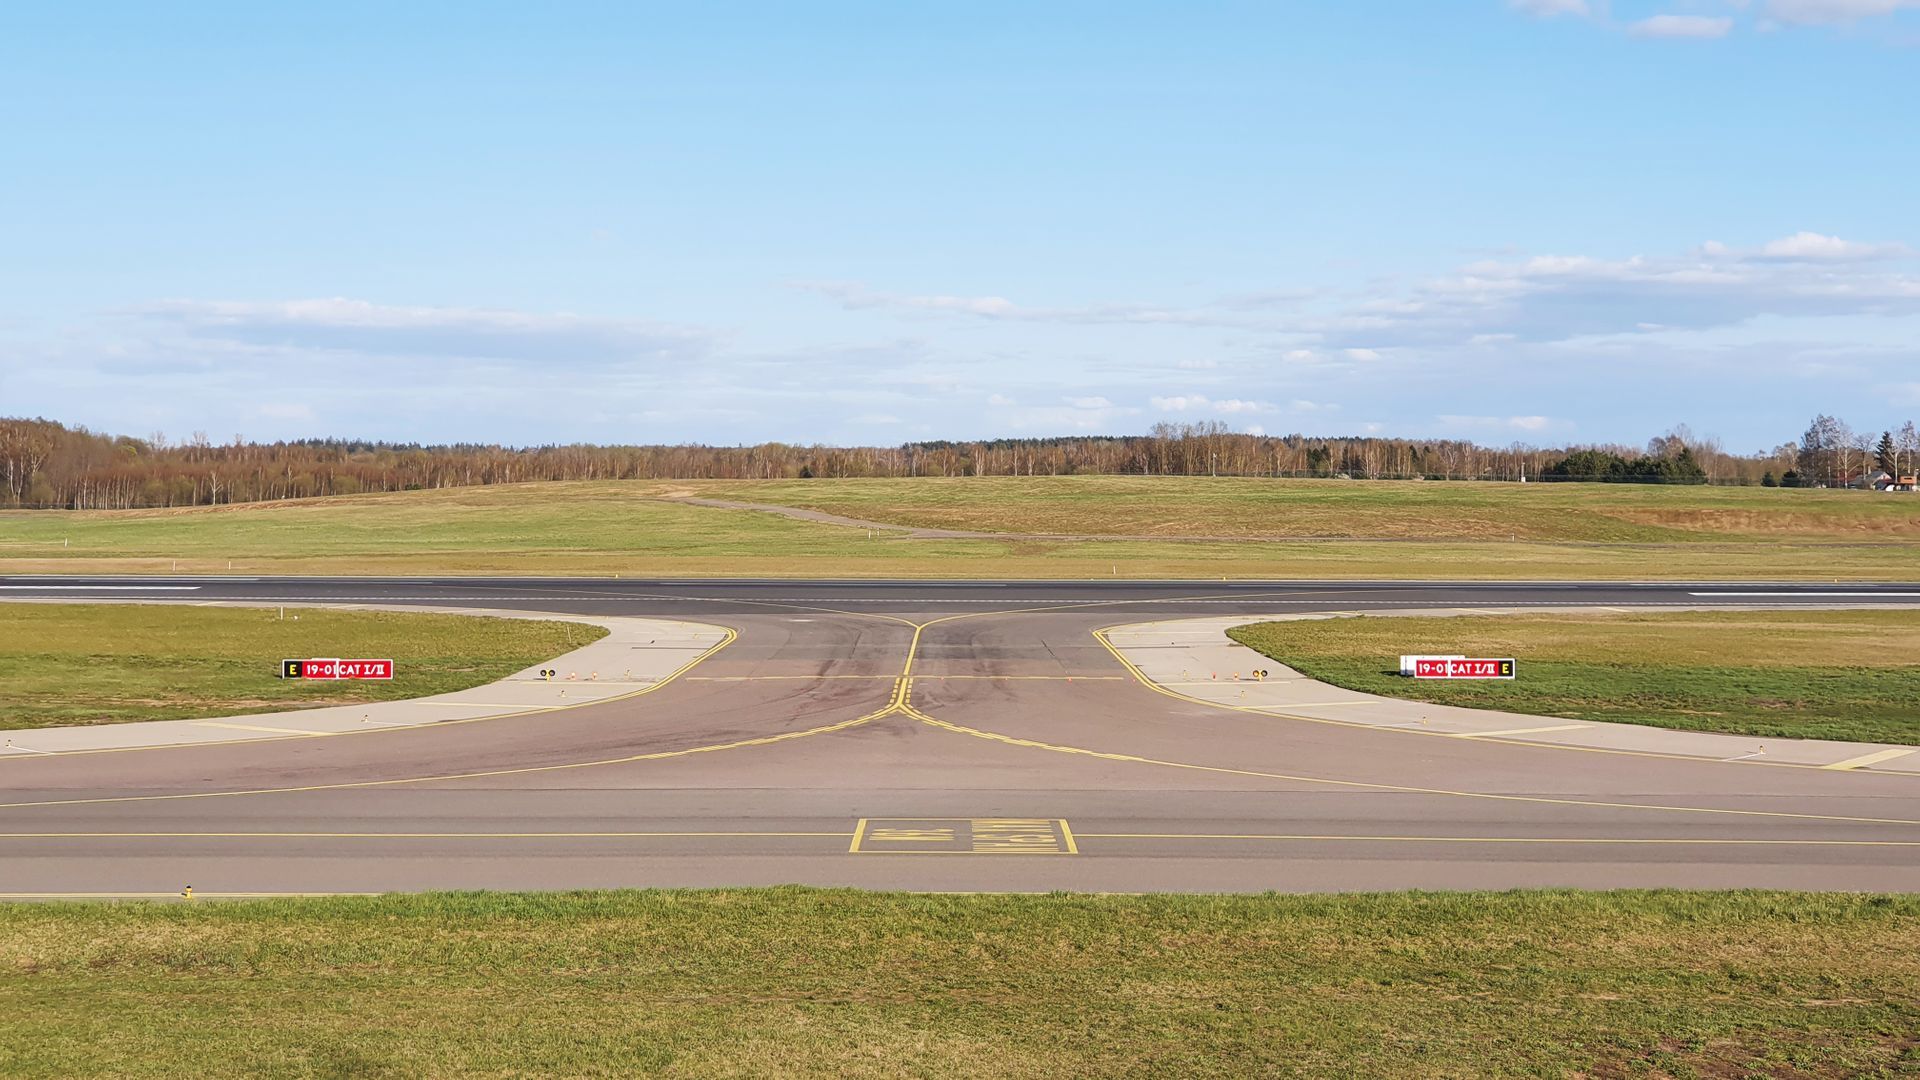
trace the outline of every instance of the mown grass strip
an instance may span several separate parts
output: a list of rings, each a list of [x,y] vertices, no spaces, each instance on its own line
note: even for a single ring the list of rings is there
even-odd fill
[[[531,895],[471,894],[173,904],[58,904],[0,907],[0,1072],[10,1076],[506,1075],[1179,1076],[1906,1075],[1920,1066],[1920,898],[1766,893],[1552,892],[1335,896],[938,896],[776,889]]]
[[[418,697],[483,685],[606,636],[603,628],[577,623],[389,612],[361,612],[288,607],[282,619],[279,609],[144,605],[0,604],[0,684],[6,688],[0,707],[0,729],[212,717]],[[393,658],[397,674],[391,682],[288,681],[276,677],[280,659],[308,657]]]
[[[84,512],[0,511],[0,573],[418,574],[963,578],[1329,578],[1912,579],[1920,547],[1920,500],[1864,493],[1585,485],[1289,481],[1171,477],[988,477],[943,479],[756,482],[569,482],[423,491],[191,509]],[[900,525],[967,529],[1009,534],[986,539],[906,538],[903,534],[797,520],[770,513],[662,500],[688,494],[814,509]],[[1131,536],[1137,539],[1072,540],[1020,538],[1020,534]]]
[[[1534,614],[1495,616],[1368,618],[1268,623],[1235,628],[1229,636],[1315,679],[1359,691],[1414,700],[1526,714],[1752,735],[1920,744],[1920,610],[1648,613],[1617,615]],[[1510,682],[1418,681],[1396,675],[1398,655],[1409,653],[1512,657],[1518,661],[1518,678]]]

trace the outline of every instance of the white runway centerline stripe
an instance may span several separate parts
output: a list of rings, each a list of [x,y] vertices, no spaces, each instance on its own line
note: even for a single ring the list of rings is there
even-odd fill
[[[1691,592],[1687,594],[1694,597],[1787,597],[1815,599],[1820,598],[1913,598],[1920,597],[1920,592],[1899,592],[1877,591],[1845,592],[1834,591],[1824,592],[1792,591],[1718,591],[1714,592]]]
[[[139,591],[151,592],[172,591],[198,591],[202,586],[156,585],[29,585],[8,584],[0,586],[0,590],[31,591]]]

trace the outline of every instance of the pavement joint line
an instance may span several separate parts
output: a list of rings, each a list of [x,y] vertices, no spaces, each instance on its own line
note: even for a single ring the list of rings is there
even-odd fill
[[[235,730],[243,730],[305,736],[326,736],[338,733],[328,732],[260,725],[239,724],[214,720],[191,721],[194,726]]]
[[[1890,748],[1829,764],[1821,767],[1826,770],[1834,770],[1843,771],[1856,769],[1908,756],[1920,751],[1920,747],[1914,748]]]
[[[1481,732],[1469,732],[1451,733],[1451,737],[1460,738],[1475,738],[1498,737],[1585,729],[1592,725],[1574,723],[1524,728],[1520,728]]]
[[[1371,706],[1389,704],[1388,702],[1365,700],[1350,700],[1348,701],[1336,701],[1285,703],[1262,707],[1263,710],[1343,707],[1356,706]],[[1378,727],[1386,725],[1366,725]],[[1262,685],[1256,682],[1251,685]],[[1230,682],[1224,685],[1234,685]]]

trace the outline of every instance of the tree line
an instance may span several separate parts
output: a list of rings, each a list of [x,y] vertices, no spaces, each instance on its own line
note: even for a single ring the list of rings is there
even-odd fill
[[[1914,476],[1920,461],[1920,431],[1911,419],[1897,430],[1887,429],[1875,437],[1869,428],[1857,431],[1844,421],[1830,415],[1818,414],[1811,422],[1798,443],[1782,446],[1777,456],[1792,462],[1774,481],[1783,486],[1853,487],[1876,470],[1896,479]]]
[[[1462,440],[1254,435],[1230,431],[1224,423],[1158,424],[1144,435],[912,442],[889,447],[759,444],[750,446],[569,444],[520,447],[474,444],[422,445],[337,439],[215,443],[200,432],[183,441],[108,435],[43,419],[0,419],[0,506],[79,509],[193,506],[395,491],[558,480],[787,479],[858,477],[1121,474],[1460,480],[1597,480],[1757,484],[1780,467],[1779,452],[1747,456],[1725,453],[1713,439],[1696,439],[1683,427],[1653,440],[1645,449],[1610,446],[1542,448],[1519,443],[1497,449]],[[1800,476],[1826,475],[1817,466],[1801,463],[1794,445],[1791,465]]]

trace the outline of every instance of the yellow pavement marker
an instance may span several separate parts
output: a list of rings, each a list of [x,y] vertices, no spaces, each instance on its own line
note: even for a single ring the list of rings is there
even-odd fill
[[[1079,854],[1071,831],[1064,820],[1039,818],[891,818],[859,819],[848,852],[852,854],[965,854],[1054,855]]]

